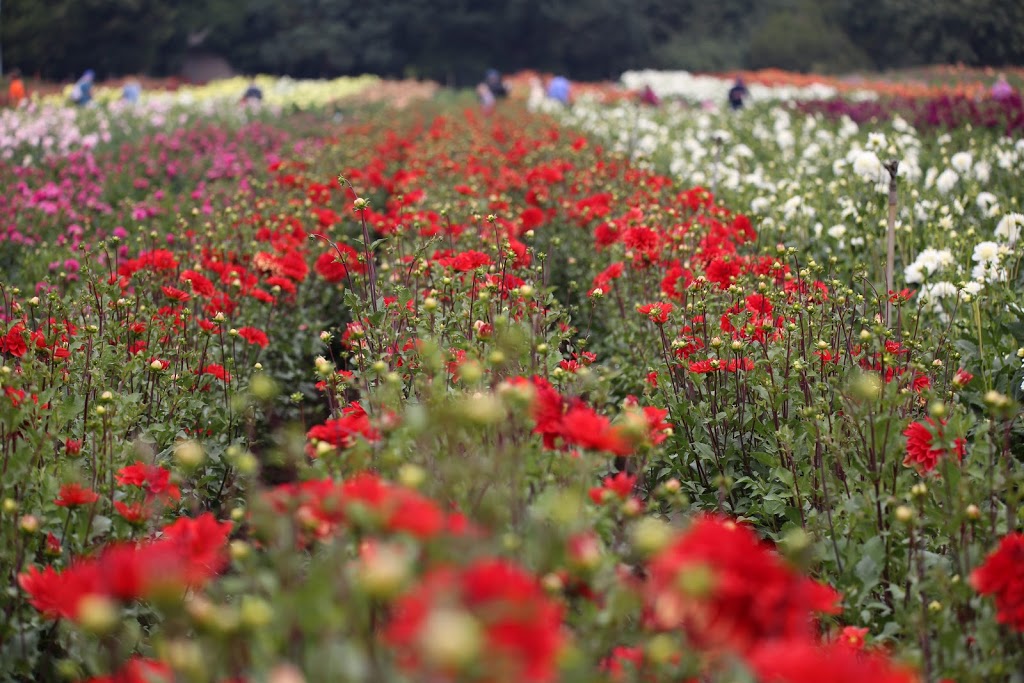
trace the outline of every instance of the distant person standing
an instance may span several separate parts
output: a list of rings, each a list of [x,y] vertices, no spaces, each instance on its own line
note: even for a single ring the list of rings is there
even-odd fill
[[[1000,73],[996,81],[991,88],[990,93],[993,100],[1003,103],[1011,99],[1014,94],[1014,88],[1007,80],[1004,73]]]
[[[508,89],[501,77],[501,73],[494,69],[489,69],[485,74],[484,80],[476,86],[476,91],[481,107],[484,113],[488,115],[493,111],[498,100],[508,97]]]
[[[530,88],[527,105],[529,111],[537,111],[542,107],[545,97],[545,93],[542,82],[538,76],[531,76],[529,83]]]
[[[262,102],[263,96],[262,90],[259,87],[254,79],[250,81],[250,82],[241,99],[242,104],[258,104]]]
[[[495,69],[489,69],[485,75],[484,85],[486,86],[495,100],[500,100],[508,97],[508,89],[501,76],[500,72]]]
[[[650,84],[646,84],[640,96],[640,101],[644,104],[649,106],[656,107],[660,105],[660,99],[655,92]]]
[[[95,78],[95,72],[88,68],[73,86],[71,93],[71,99],[73,103],[79,106],[87,106],[92,100],[92,88]]]
[[[26,89],[19,69],[15,68],[10,72],[10,80],[8,90],[8,105],[16,108],[27,99]]]
[[[496,104],[496,99],[492,92],[486,83],[482,82],[477,86],[476,90],[482,110],[486,116],[493,112]]]
[[[130,104],[135,104],[140,100],[142,88],[141,84],[137,81],[130,81],[123,86],[122,93],[122,100]]]
[[[558,75],[552,78],[548,84],[547,93],[547,97],[567,107],[571,105],[571,83],[566,77]]]
[[[728,101],[731,109],[736,110],[743,108],[745,100],[750,94],[742,78],[737,78],[728,93]]]

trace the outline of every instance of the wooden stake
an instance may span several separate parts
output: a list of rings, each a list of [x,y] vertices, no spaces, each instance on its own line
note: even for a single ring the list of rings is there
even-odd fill
[[[892,304],[889,292],[895,292],[894,273],[895,249],[895,228],[898,202],[897,183],[897,175],[899,164],[899,160],[890,160],[883,166],[889,174],[888,212],[887,223],[887,250],[885,275],[887,292],[886,293],[886,326],[891,327]]]

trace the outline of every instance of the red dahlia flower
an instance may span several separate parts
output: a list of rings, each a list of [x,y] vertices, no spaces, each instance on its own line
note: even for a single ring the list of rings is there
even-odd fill
[[[724,648],[744,652],[769,639],[811,638],[814,631],[814,613],[835,613],[840,595],[831,588],[800,575],[748,528],[731,520],[704,517],[697,520],[672,543],[650,561],[647,600],[657,626],[664,628],[683,628],[697,647],[715,650]]]
[[[1018,632],[1024,632],[1024,533],[1016,532],[1004,537],[996,550],[989,554],[984,563],[973,572],[970,578],[970,583],[980,594],[994,596],[998,621]]]
[[[464,568],[440,568],[429,573],[421,583],[395,605],[392,620],[385,632],[385,639],[399,651],[399,661],[405,667],[416,670],[433,669],[444,676],[471,665],[482,679],[496,683],[543,683],[554,679],[557,667],[557,658],[563,644],[561,607],[547,596],[535,578],[511,562],[501,559],[482,559]]]
[[[644,305],[638,305],[636,310],[643,315],[647,316],[652,322],[658,325],[664,325],[668,320],[669,315],[673,312],[674,308],[673,304],[665,302],[657,302]]]
[[[942,445],[944,437],[942,428],[947,423],[943,419],[937,427],[933,419],[925,418],[926,423],[916,422],[912,423],[904,430],[903,435],[907,437],[907,453],[903,464],[907,466],[912,466],[924,473],[934,470],[939,460],[944,456],[955,453],[959,462],[965,454],[966,442],[962,437],[955,439],[952,450]]]
[[[920,680],[913,671],[897,666],[881,655],[861,652],[840,643],[818,645],[809,640],[775,641],[756,648],[748,657],[748,663],[757,676],[758,683],[818,683],[824,681],[831,683],[916,683]]]
[[[95,492],[76,483],[64,484],[60,489],[58,496],[54,501],[57,506],[66,507],[76,507],[90,504],[98,500],[99,496]]]

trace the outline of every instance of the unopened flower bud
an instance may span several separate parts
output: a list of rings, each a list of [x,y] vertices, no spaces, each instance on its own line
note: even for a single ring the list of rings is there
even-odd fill
[[[186,440],[178,443],[174,449],[174,456],[177,463],[185,469],[190,470],[199,467],[205,459],[205,453],[203,447],[197,442],[193,440]]]
[[[96,594],[90,594],[85,596],[79,601],[77,611],[77,621],[84,630],[96,634],[103,634],[108,633],[118,624],[120,617],[117,605],[110,598]]]
[[[270,604],[260,598],[252,596],[244,596],[241,602],[240,615],[241,623],[248,628],[257,629],[270,623],[274,616],[274,611]]]
[[[421,467],[411,463],[406,463],[399,468],[398,477],[399,482],[406,487],[415,489],[420,487],[426,480],[427,472]]]
[[[461,610],[442,608],[433,611],[427,619],[420,635],[419,646],[428,662],[443,670],[459,670],[477,659],[482,643],[482,639],[479,626],[474,618]]]
[[[672,535],[672,530],[664,521],[651,517],[645,517],[637,522],[632,529],[632,536],[633,544],[640,553],[646,556],[654,554],[666,546]]]
[[[410,559],[406,552],[397,547],[382,545],[376,545],[360,562],[357,575],[359,584],[370,596],[380,599],[387,599],[393,597],[402,591],[411,574]]]

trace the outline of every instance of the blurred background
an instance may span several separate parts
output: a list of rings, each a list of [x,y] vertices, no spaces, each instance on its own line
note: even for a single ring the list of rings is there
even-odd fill
[[[616,78],[626,69],[651,68],[709,71],[770,68],[833,73],[895,69],[927,64],[1003,65],[1024,63],[1024,0],[305,0],[1,0],[0,33],[4,69],[16,66],[27,76],[54,81],[73,79],[86,68],[95,69],[101,79],[125,75],[178,76],[197,83],[237,73],[266,73],[304,77],[325,77],[361,73],[433,79],[450,86],[476,82],[486,66],[503,70],[538,69],[590,80]]]

